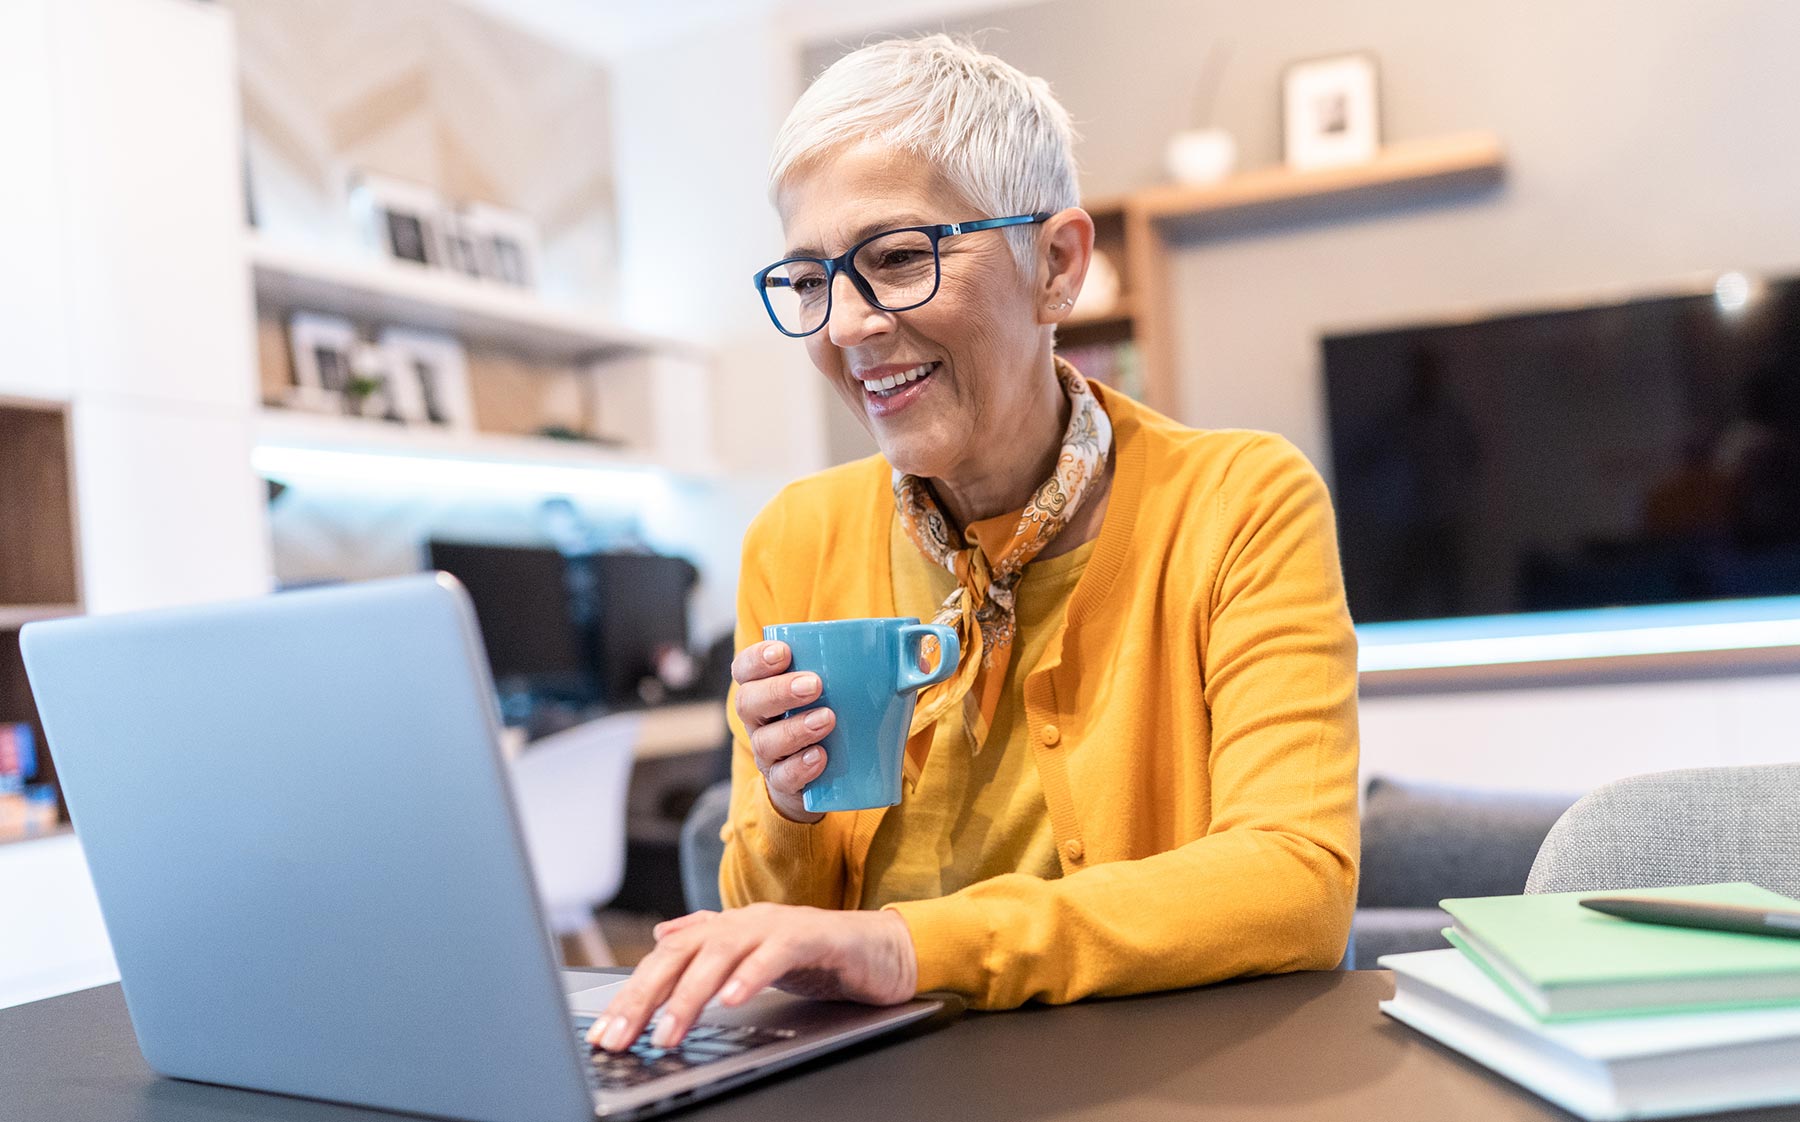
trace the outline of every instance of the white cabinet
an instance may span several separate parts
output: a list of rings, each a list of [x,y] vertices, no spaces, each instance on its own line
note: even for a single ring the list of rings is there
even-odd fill
[[[107,612],[261,594],[271,589],[271,572],[263,486],[250,467],[254,422],[250,411],[92,395],[77,400],[73,413],[75,486],[83,562],[83,602],[89,612]]]
[[[68,403],[83,608],[114,611],[258,593],[270,585],[266,512],[250,455],[254,408],[253,300],[242,247],[243,207],[234,43],[229,14],[193,0],[9,0],[0,11],[0,143],[7,143],[0,226],[6,234],[0,269],[0,393]]]
[[[243,208],[241,147],[234,40],[228,13],[190,0],[63,0],[54,5],[51,29],[60,213],[65,253],[64,295],[75,387],[81,392],[249,408],[253,393],[253,303],[242,255]]]
[[[5,168],[0,177],[0,278],[0,394],[64,399],[69,391],[69,372],[63,348],[67,333],[61,321],[62,256],[58,224],[45,220],[57,210],[55,139],[51,114],[50,7],[48,0],[0,3],[0,161]]]

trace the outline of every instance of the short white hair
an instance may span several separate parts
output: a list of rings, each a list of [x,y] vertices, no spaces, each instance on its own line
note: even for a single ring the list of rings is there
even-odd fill
[[[867,139],[926,160],[982,214],[944,216],[944,222],[1056,211],[1080,204],[1073,151],[1076,136],[1069,115],[1043,79],[1030,76],[970,42],[940,34],[877,41],[848,54],[826,69],[798,100],[776,137],[768,179],[771,201],[789,177],[853,143]],[[1037,226],[1004,229],[1021,269],[1029,273],[1034,265]]]

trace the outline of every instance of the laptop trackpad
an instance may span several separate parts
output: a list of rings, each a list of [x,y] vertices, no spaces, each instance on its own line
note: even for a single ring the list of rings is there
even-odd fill
[[[605,984],[567,993],[566,999],[570,1012],[578,1014],[596,1015],[603,1011],[617,992],[627,980],[624,976]]]

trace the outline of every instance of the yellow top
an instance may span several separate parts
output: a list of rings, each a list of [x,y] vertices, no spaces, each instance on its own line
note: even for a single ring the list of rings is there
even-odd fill
[[[1176,988],[1248,974],[1330,968],[1342,956],[1354,905],[1358,856],[1355,638],[1345,606],[1329,498],[1316,472],[1288,442],[1266,433],[1191,430],[1100,386],[1095,388],[1114,425],[1114,474],[1106,516],[1057,636],[1022,681],[1024,726],[1044,796],[1063,876],[997,875],[939,898],[895,903],[914,939],[921,990],[952,989],[984,1009]],[[779,622],[897,615],[888,551],[894,508],[888,463],[875,456],[795,482],[761,512],[746,534],[739,592],[739,647],[760,639],[762,625]],[[733,710],[733,802],[719,882],[727,906],[772,901],[842,909],[861,904],[871,847],[887,810],[832,813],[807,826],[775,811]]]
[[[965,726],[962,707],[953,707],[932,726],[933,745],[916,786],[883,817],[867,855],[861,907],[878,908],[893,902],[935,898],[1003,873],[1024,873],[1047,879],[1061,876],[1056,843],[1028,737],[1022,681],[1046,652],[1094,546],[1090,541],[1061,556],[1027,564],[1015,589],[1015,638],[986,742],[976,751]],[[929,620],[955,587],[955,576],[922,554],[895,519],[889,537],[889,558],[897,614]],[[998,519],[1007,534],[1018,517],[1016,512]]]

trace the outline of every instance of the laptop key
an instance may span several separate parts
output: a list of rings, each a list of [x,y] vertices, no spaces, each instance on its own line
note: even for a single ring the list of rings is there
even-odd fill
[[[665,1050],[651,1045],[652,1030],[646,1029],[632,1046],[623,1052],[614,1053],[595,1048],[591,1049],[591,1070],[601,1090],[622,1090],[638,1086],[655,1079],[742,1054],[761,1046],[794,1037],[793,1030],[760,1028],[752,1026],[724,1026],[701,1024],[691,1028],[680,1045]],[[575,1022],[578,1036],[585,1045],[585,1034],[594,1018],[576,1017]]]

